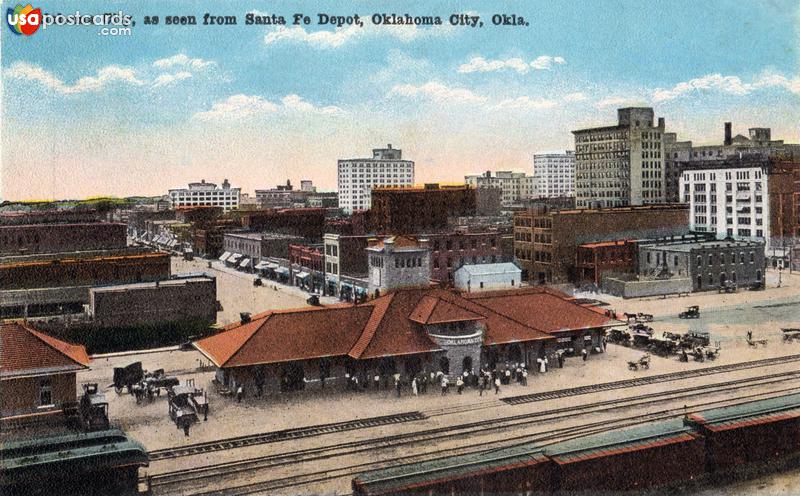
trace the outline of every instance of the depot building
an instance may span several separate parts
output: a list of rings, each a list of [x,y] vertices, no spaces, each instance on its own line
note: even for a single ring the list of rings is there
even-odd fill
[[[230,325],[218,333],[193,343],[217,368],[215,384],[233,392],[241,385],[247,394],[291,391],[305,388],[342,387],[354,376],[363,384],[372,384],[377,374],[384,386],[396,372],[407,382],[416,374],[441,371],[453,377],[466,371],[492,370],[523,363],[534,371],[546,356],[553,365],[559,349],[578,356],[584,348],[593,353],[603,351],[601,340],[607,328],[621,324],[598,309],[585,306],[562,293],[547,288],[530,288],[469,294],[449,289],[426,287],[397,288],[364,303],[276,311],[255,315],[248,321]]]

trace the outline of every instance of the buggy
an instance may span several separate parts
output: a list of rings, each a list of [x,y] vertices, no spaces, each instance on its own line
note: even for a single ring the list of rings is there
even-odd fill
[[[177,427],[181,428],[188,424],[190,425],[198,421],[198,402],[194,396],[199,395],[203,400],[203,408],[208,409],[208,404],[205,400],[205,394],[200,390],[185,386],[177,385],[168,389],[169,414],[171,419],[175,422]]]
[[[620,345],[629,346],[630,344],[631,336],[629,332],[619,329],[612,329],[609,334],[608,339],[611,343],[622,344]]]
[[[794,340],[800,341],[800,328],[782,328],[783,337],[783,341],[788,343]]]
[[[659,356],[666,357],[675,354],[678,348],[677,342],[671,339],[665,338],[658,338],[654,337],[650,339],[650,344],[648,347],[653,353]]]
[[[695,348],[700,347],[709,346],[710,342],[710,332],[690,331],[682,335],[680,346],[686,348]]]
[[[82,396],[79,403],[79,414],[82,427],[87,431],[105,430],[109,428],[108,409],[108,404],[106,400],[105,395],[99,392],[97,383],[89,383],[83,385],[84,394]]]
[[[129,393],[133,394],[133,385],[140,383],[144,377],[144,373],[141,362],[135,362],[125,367],[115,367],[113,373],[113,386],[117,394],[122,394],[122,392],[126,387]]]
[[[320,306],[320,300],[318,296],[316,295],[311,295],[306,301],[308,305],[315,306]]]
[[[649,369],[650,360],[650,356],[651,355],[647,354],[643,356],[637,361],[628,361],[628,369],[633,371],[641,369]]]
[[[700,314],[699,306],[696,305],[687,307],[686,311],[680,313],[678,318],[685,319],[699,318]]]

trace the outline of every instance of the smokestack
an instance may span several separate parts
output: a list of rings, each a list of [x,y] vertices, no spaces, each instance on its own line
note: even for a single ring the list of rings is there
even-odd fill
[[[731,122],[725,122],[724,125],[724,145],[726,146],[730,146],[732,142],[732,131]]]

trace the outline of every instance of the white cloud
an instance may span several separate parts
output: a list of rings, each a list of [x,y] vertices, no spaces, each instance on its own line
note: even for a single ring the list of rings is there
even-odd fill
[[[287,95],[281,99],[280,103],[274,103],[258,95],[237,94],[219,102],[215,102],[210,110],[197,113],[193,116],[197,119],[206,121],[219,120],[234,120],[252,117],[264,116],[281,112],[299,114],[341,115],[346,112],[338,106],[317,106],[294,94]]]
[[[254,96],[241,94],[233,95],[222,101],[215,102],[210,110],[195,114],[195,118],[202,120],[210,120],[233,119],[262,115],[273,113],[278,110],[278,106],[260,96]]]
[[[281,99],[284,109],[292,111],[308,113],[314,113],[330,115],[340,115],[346,112],[338,106],[326,106],[322,107],[316,106],[295,94],[290,94]]]
[[[558,56],[543,55],[538,57],[530,63],[531,67],[538,70],[547,70],[551,69],[553,64],[562,65],[566,63],[565,58]]]
[[[316,49],[335,49],[354,41],[372,36],[390,36],[406,43],[425,37],[442,36],[448,35],[455,30],[449,25],[445,25],[428,28],[421,28],[415,25],[386,25],[376,26],[366,22],[362,28],[356,25],[345,26],[334,30],[307,31],[301,26],[295,26],[291,27],[279,26],[267,32],[264,38],[265,44],[269,45],[283,43],[305,44]]]
[[[5,72],[7,77],[15,79],[37,82],[47,88],[62,94],[75,94],[100,91],[112,83],[119,83],[138,86],[146,83],[138,78],[132,68],[112,65],[99,69],[96,75],[81,77],[70,86],[50,72],[39,66],[20,61],[12,64]]]
[[[397,95],[412,98],[429,98],[438,102],[451,101],[474,102],[486,102],[486,97],[479,95],[465,88],[454,87],[450,87],[436,81],[431,81],[421,85],[414,85],[408,84],[396,85],[390,90],[389,95]]]
[[[153,82],[151,86],[154,88],[156,88],[169,85],[185,79],[191,78],[192,74],[187,71],[180,71],[173,74],[163,74],[156,77]]]
[[[513,70],[521,74],[526,74],[530,69],[539,70],[548,70],[552,68],[553,64],[561,65],[567,63],[563,57],[557,56],[542,55],[529,62],[519,58],[488,60],[482,57],[474,57],[468,62],[458,67],[458,73],[489,72],[493,72],[505,70]]]
[[[606,97],[596,102],[595,105],[598,108],[603,108],[611,106],[616,106],[634,103],[633,99],[626,97]]]
[[[551,108],[555,107],[558,103],[554,101],[546,99],[534,99],[527,96],[523,96],[515,98],[504,100],[490,107],[495,110],[515,109],[536,110]]]
[[[529,65],[522,58],[513,58],[502,60],[488,60],[482,57],[474,57],[468,62],[461,65],[458,69],[458,73],[487,72],[491,72],[509,69],[517,71],[519,73],[527,73],[529,69]]]
[[[202,58],[191,58],[184,54],[180,53],[168,58],[159,59],[153,62],[153,66],[160,69],[169,69],[175,67],[197,70],[205,69],[215,65],[215,61],[200,59]]]
[[[740,96],[744,96],[761,89],[777,88],[786,90],[794,94],[800,94],[800,76],[795,76],[791,79],[782,74],[765,72],[751,82],[744,82],[739,76],[724,76],[718,73],[710,74],[684,82],[679,83],[669,89],[658,88],[652,92],[651,98],[655,103],[674,99],[695,92],[716,92]]]
[[[567,102],[578,102],[587,100],[588,98],[584,93],[580,92],[573,92],[575,93],[570,93],[563,96],[563,100]]]

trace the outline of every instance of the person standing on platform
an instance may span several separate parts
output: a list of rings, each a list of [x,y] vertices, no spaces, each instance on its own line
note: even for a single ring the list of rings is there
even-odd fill
[[[415,376],[412,380],[411,385],[412,393],[414,396],[418,396],[418,388],[417,379]]]
[[[588,352],[585,347],[582,350],[582,355],[583,361],[587,361],[588,357]]]
[[[448,383],[448,379],[446,375],[442,375],[441,382],[441,394],[443,397],[446,393],[447,395]]]
[[[527,386],[528,385],[527,381],[528,375],[527,369],[523,367],[521,371],[522,383],[523,386]]]
[[[457,386],[457,392],[459,395],[462,394],[464,385],[464,382],[461,376],[458,376],[456,384]]]
[[[486,387],[486,379],[484,375],[481,375],[478,380],[479,394],[479,396],[482,396]]]
[[[241,384],[239,385],[238,385],[236,393],[238,403],[241,403],[243,396],[243,388]],[[188,434],[188,429],[187,431],[187,436]]]

